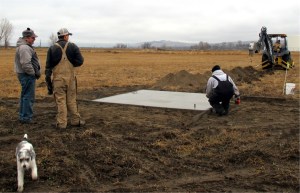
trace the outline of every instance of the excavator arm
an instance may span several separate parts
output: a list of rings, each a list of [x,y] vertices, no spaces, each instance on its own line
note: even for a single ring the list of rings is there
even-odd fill
[[[273,44],[267,33],[267,29],[266,27],[262,27],[259,35],[259,39],[256,43],[256,46],[255,53],[258,53],[261,49],[265,48],[265,53],[267,57],[265,61],[261,61],[263,62],[263,67],[265,62],[265,64],[271,64],[273,66],[275,64],[274,57],[272,49],[273,49]]]

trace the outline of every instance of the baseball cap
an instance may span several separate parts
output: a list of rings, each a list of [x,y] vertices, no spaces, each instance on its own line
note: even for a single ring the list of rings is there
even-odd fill
[[[212,69],[212,73],[213,72],[217,70],[220,70],[221,69],[219,65],[215,65]]]
[[[71,33],[65,28],[61,28],[57,33],[58,37],[59,36],[72,35],[72,33]]]
[[[33,30],[28,27],[27,29],[22,32],[23,37],[38,37],[34,32]]]

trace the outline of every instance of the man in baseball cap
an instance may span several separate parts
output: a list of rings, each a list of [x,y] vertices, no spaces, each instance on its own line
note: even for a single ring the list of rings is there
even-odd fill
[[[60,37],[68,35],[72,35],[72,33],[71,33],[65,28],[61,28],[57,33],[58,37]]]
[[[84,59],[78,47],[75,43],[69,42],[69,35],[73,35],[65,28],[61,28],[57,33],[58,37],[58,41],[48,49],[47,56],[45,72],[45,79],[48,86],[48,94],[53,94],[54,96],[57,108],[56,125],[55,123],[56,128],[61,129],[66,129],[68,122],[68,114],[70,119],[71,126],[81,126],[85,125],[85,122],[78,112],[78,107],[76,99],[77,91],[77,80],[75,71],[75,67],[78,67],[82,65],[84,61]]]

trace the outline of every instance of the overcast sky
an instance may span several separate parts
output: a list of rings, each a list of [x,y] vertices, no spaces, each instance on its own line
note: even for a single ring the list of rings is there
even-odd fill
[[[61,27],[67,28],[73,35],[70,40],[78,44],[85,43],[133,43],[158,40],[166,40],[195,43],[201,41],[212,43],[241,40],[245,41],[258,39],[258,34],[262,26],[266,26],[269,33],[285,33],[289,35],[300,35],[300,0],[279,0],[275,1],[267,0],[171,0],[50,0],[0,0],[0,19],[7,18],[12,24],[14,28],[14,33],[10,43],[15,44],[17,38],[21,36],[22,31],[29,27],[33,29],[38,36],[36,44],[40,41],[44,43],[49,41],[49,38],[52,33],[56,34]]]

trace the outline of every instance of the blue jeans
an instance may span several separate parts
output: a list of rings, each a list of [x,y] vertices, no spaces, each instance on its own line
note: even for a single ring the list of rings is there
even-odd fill
[[[18,76],[19,81],[21,85],[22,91],[21,89],[20,103],[19,116],[19,120],[25,122],[30,122],[33,116],[33,106],[35,98],[35,84],[36,80],[35,76],[33,76],[23,73],[19,73]]]

